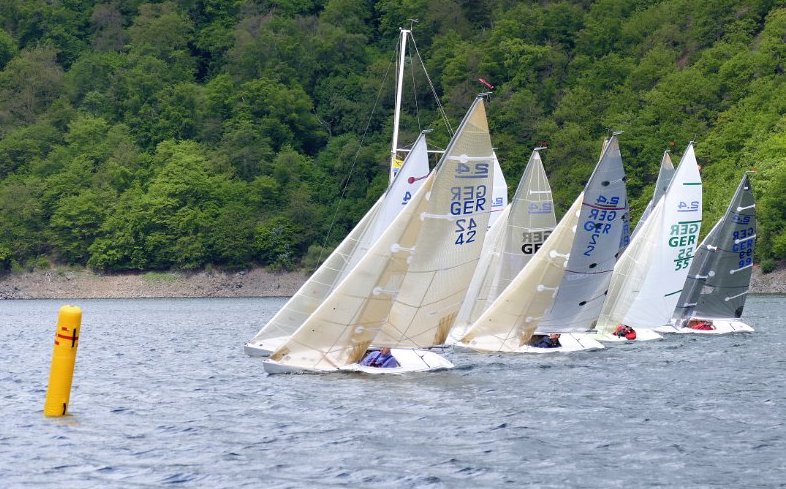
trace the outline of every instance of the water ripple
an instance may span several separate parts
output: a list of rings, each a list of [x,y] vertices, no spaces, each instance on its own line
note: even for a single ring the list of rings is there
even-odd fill
[[[4,301],[3,333],[10,346],[0,356],[0,409],[4,422],[0,434],[0,484],[3,488],[118,487],[301,488],[305,487],[374,488],[578,487],[601,488],[674,487],[781,487],[786,474],[781,454],[786,453],[786,378],[782,375],[786,361],[778,354],[786,343],[786,298],[751,296],[746,310],[759,326],[756,334],[721,337],[671,335],[656,343],[611,346],[605,350],[573,355],[488,355],[448,349],[445,353],[459,368],[435,373],[384,377],[357,375],[267,376],[259,360],[244,356],[241,346],[284,301],[278,299],[101,300],[79,301],[85,317],[68,418],[48,418],[41,416],[51,352],[51,336],[59,301]],[[198,332],[207,323],[212,331],[209,344]]]

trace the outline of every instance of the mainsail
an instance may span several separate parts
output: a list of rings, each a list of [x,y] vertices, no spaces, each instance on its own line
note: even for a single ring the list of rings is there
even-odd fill
[[[592,311],[599,311],[602,298],[619,246],[627,200],[625,190],[624,176],[617,138],[613,137],[604,148],[603,154],[585,188],[536,254],[473,325],[460,341],[462,345],[478,350],[491,351],[523,351],[536,329],[558,331],[586,330],[594,319]]]
[[[613,136],[608,142],[600,161],[586,186],[578,224],[563,278],[550,311],[539,323],[538,332],[585,332],[595,325],[603,305],[614,268],[620,253],[621,241],[627,225],[625,218],[628,212],[628,205],[624,170],[617,137]]]
[[[437,167],[404,209],[349,274],[295,332],[284,345],[271,355],[271,361],[280,365],[318,371],[334,370],[358,361],[372,342],[380,346],[427,346],[441,343],[455,316],[480,253],[489,215],[489,199],[493,176],[492,152],[483,102],[479,97],[473,104]]]
[[[748,175],[744,175],[736,191],[726,212],[716,224],[697,249],[686,282],[674,313],[676,323],[694,316],[701,318],[737,318],[741,317],[750,283],[756,234],[755,200]]]
[[[634,328],[653,329],[669,322],[684,284],[697,242],[701,223],[702,201],[702,189],[698,166],[691,142],[686,150],[666,193],[655,205],[651,214],[636,234],[616,265],[609,288],[607,297],[596,328],[600,333],[611,334],[620,323]]]

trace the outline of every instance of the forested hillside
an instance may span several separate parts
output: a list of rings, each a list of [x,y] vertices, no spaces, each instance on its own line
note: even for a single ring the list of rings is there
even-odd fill
[[[705,234],[721,214],[744,171],[753,170],[760,220],[758,257],[767,269],[786,255],[786,2],[770,0],[585,0],[563,1],[459,0],[186,0],[180,1],[0,0],[0,265],[4,268],[43,266],[47,262],[82,265],[106,271],[240,267],[259,264],[282,270],[314,263],[322,245],[335,246],[386,187],[393,101],[393,63],[399,28],[413,25],[417,47],[454,128],[486,79],[496,87],[488,105],[493,142],[513,190],[533,146],[548,143],[544,159],[561,213],[587,180],[608,130],[625,131],[620,139],[635,219],[649,200],[663,150],[671,149],[675,163],[689,141],[694,140],[705,183]],[[406,106],[402,142],[412,142],[420,129],[441,126],[425,76],[415,72],[413,90],[420,110]],[[432,143],[444,147],[449,136],[444,128],[433,133]]]

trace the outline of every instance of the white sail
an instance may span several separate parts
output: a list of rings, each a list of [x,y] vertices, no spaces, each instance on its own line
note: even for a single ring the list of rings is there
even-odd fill
[[[518,186],[512,202],[504,237],[504,244],[500,266],[492,285],[489,296],[492,301],[507,287],[540,248],[556,226],[556,221],[551,190],[539,151],[535,149],[532,153]]]
[[[583,198],[582,193],[554,229],[541,248],[487,310],[472,325],[460,341],[461,345],[477,350],[515,352],[527,345],[537,326],[538,322],[553,304],[554,297],[565,272],[565,266],[573,241]]]
[[[498,270],[501,259],[504,235],[511,206],[507,205],[487,234],[479,260],[449,337],[448,344],[453,344],[464,335],[469,325],[473,323],[491,302],[487,300],[490,287],[486,282],[489,276],[494,277],[493,270]]]
[[[489,196],[493,178],[491,148],[483,102],[477,99],[450,144],[437,169],[353,270],[265,365],[265,369],[282,367],[321,371],[335,370],[358,361],[372,342],[381,346],[424,346],[442,342],[438,338],[447,334],[480,253],[489,214]]]
[[[702,195],[701,180],[693,148],[692,142],[684,154],[666,193],[656,204],[652,212],[620,259],[613,274],[607,298],[596,328],[602,334],[611,334],[620,323],[633,327],[637,332],[641,329],[653,329],[669,322],[682,289],[697,245],[702,213]]]
[[[357,253],[349,263],[349,266],[345,269],[345,273],[352,269],[359,259],[371,246],[401,211],[424,182],[429,173],[428,157],[425,131],[418,137],[411,150],[407,155],[401,168],[383,197],[384,203],[379,213],[379,217],[373,221],[370,232],[362,239],[360,247],[361,253]]]
[[[246,352],[253,355],[265,356],[280,346],[316,309],[350,270],[354,267],[422,185],[429,171],[425,134],[423,132],[419,137],[390,187],[349,234],[302,286],[246,346]]]
[[[493,158],[484,105],[480,97],[474,103],[438,166],[439,174],[430,195],[429,212],[423,216],[425,222],[391,311],[389,319],[374,342],[376,345],[396,347],[421,347],[443,344],[454,322],[479,258],[488,226],[490,207],[489,199],[493,183]]]

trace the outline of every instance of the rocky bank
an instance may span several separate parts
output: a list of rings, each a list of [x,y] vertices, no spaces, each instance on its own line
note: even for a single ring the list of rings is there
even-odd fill
[[[0,277],[0,299],[67,299],[90,298],[153,298],[176,297],[269,297],[293,295],[306,280],[307,275],[300,272],[274,273],[259,269],[231,272],[217,271],[187,272],[158,272],[115,274],[97,274],[88,270],[52,269],[43,271],[11,273]]]
[[[87,270],[55,269],[40,271],[12,273],[0,276],[0,299],[69,299],[92,298],[154,298],[177,297],[272,297],[293,295],[308,277],[304,272],[273,273],[260,268],[233,272],[217,271],[187,272],[158,272],[115,274],[97,274]],[[768,274],[761,274],[759,268],[755,266],[751,286],[751,293],[786,293],[786,266]]]

